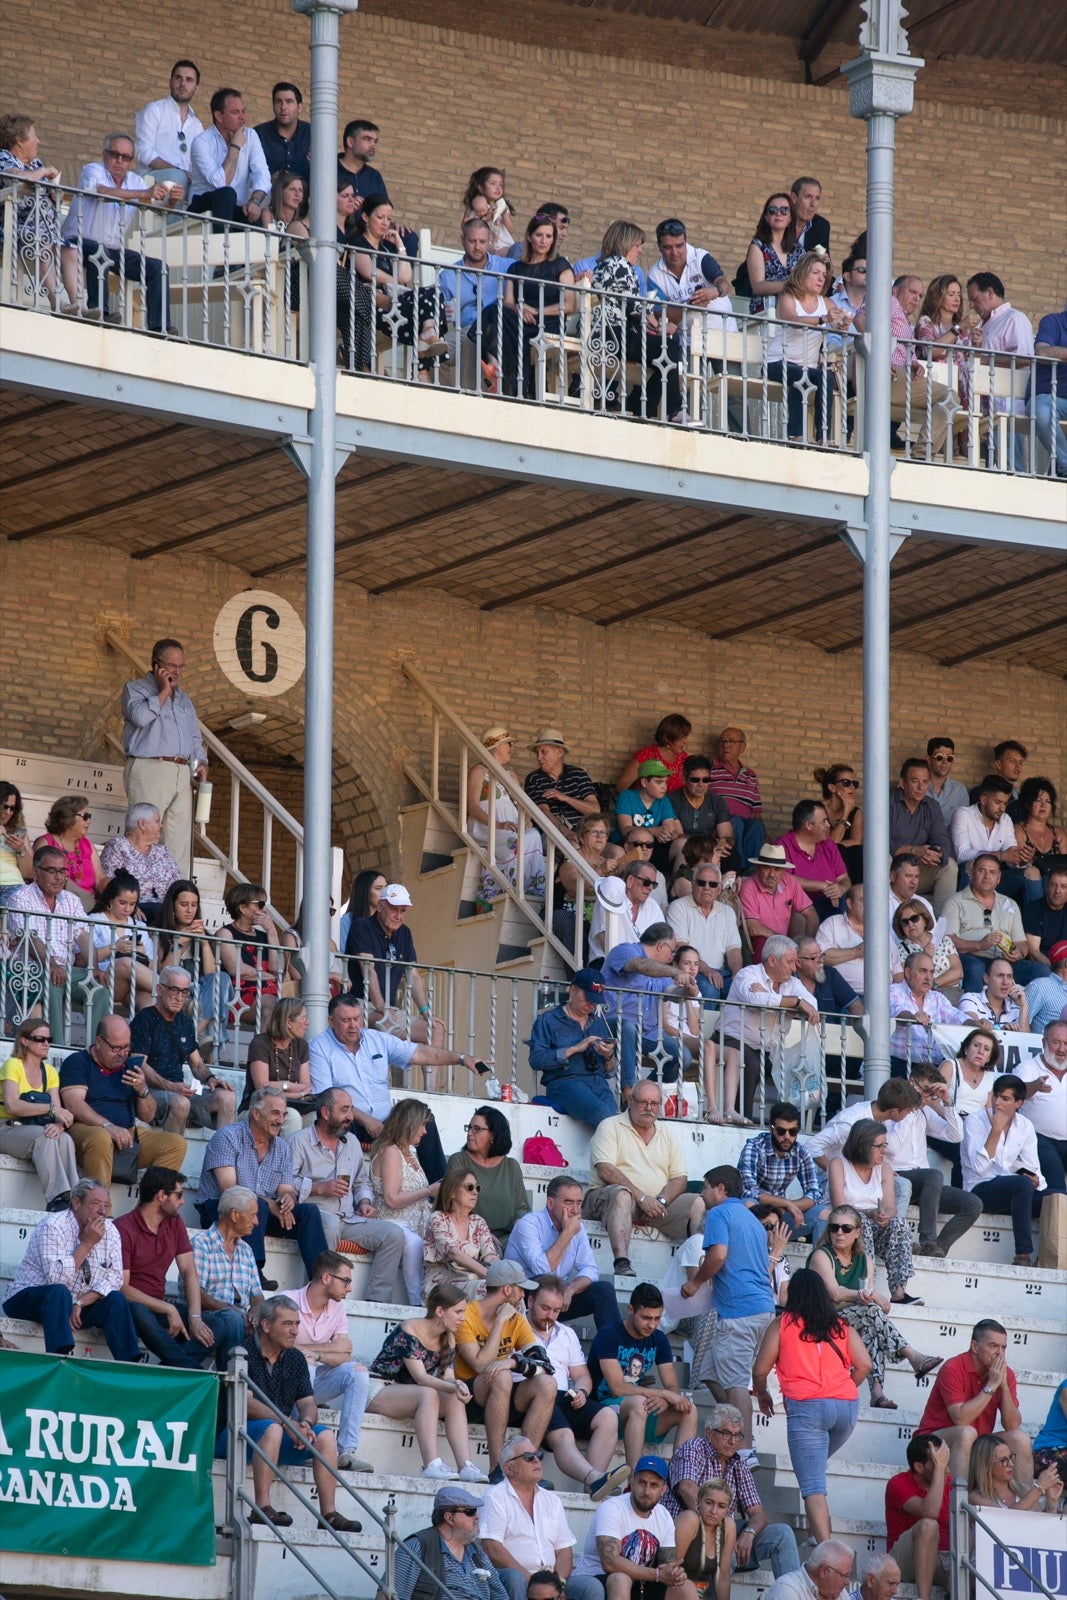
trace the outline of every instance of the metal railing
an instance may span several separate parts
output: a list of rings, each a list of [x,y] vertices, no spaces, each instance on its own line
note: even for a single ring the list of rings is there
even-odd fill
[[[982,1516],[982,1509],[969,1504],[964,1478],[954,1478],[951,1483],[949,1528],[950,1532],[950,1600],[972,1600],[977,1591],[978,1600],[987,1592],[995,1600],[1003,1600],[1007,1586],[998,1586],[977,1568],[973,1558],[973,1532],[979,1526],[1001,1555],[1006,1575],[1014,1570],[1032,1587],[1027,1592],[1039,1592],[1049,1600],[1056,1600],[1062,1589],[1054,1590],[1037,1577],[1015,1549],[1003,1542]]]
[[[782,322],[772,311],[753,316],[742,298],[699,309],[592,287],[586,278],[571,287],[445,263],[423,235],[424,256],[389,255],[363,242],[337,246],[338,358],[342,371],[498,400],[622,417],[752,440],[850,453],[865,449],[865,341],[855,333]],[[0,304],[69,313],[168,338],[306,363],[306,242],[282,233],[158,206],[110,201],[77,190],[7,178],[2,193],[3,248]],[[1067,451],[1059,414],[1067,384],[1056,361],[910,339],[898,345],[891,400],[894,448],[906,460],[1033,476],[1052,476]],[[86,236],[86,216],[103,232],[110,211],[122,213],[111,246]]]
[[[655,1002],[651,1019],[637,991],[607,987],[601,1013],[616,1046],[605,1075],[618,1101],[635,1076],[652,1073],[662,1080],[670,1114],[691,1122],[730,1110],[742,1093],[749,1116],[761,1127],[775,1098],[794,1099],[809,1127],[821,1119],[828,1100],[836,1107],[861,1088],[863,1039],[855,1017],[841,1013],[821,1013],[817,1025],[797,1020],[795,1013],[729,1001],[700,1001],[688,1019],[672,1010],[679,1001]],[[346,990],[353,974],[367,996],[374,968],[388,1012],[380,1017],[367,1002],[367,1020],[403,1038],[443,1040],[444,1048],[492,1063],[492,1072],[480,1089],[469,1067],[426,1068],[419,1089],[527,1100],[544,1093],[543,1075],[530,1069],[529,1042],[538,1014],[567,1000],[568,979],[536,979],[460,968],[418,965],[425,985],[427,1017],[417,1004],[409,963],[334,956],[335,981]],[[25,912],[0,907],[0,1017],[14,1026],[36,1006],[44,1007],[58,1049],[91,1043],[101,1017],[114,1013],[130,1018],[155,997],[158,971],[173,960],[176,931],[112,924],[112,937],[92,950],[91,935],[107,925],[46,912]],[[242,1092],[249,1039],[265,1030],[273,1006],[290,970],[299,977],[300,946],[258,945],[259,967],[235,981],[239,949],[232,940],[205,933],[194,940],[182,963],[192,979],[188,1009],[213,1068],[234,1075],[235,1088]],[[152,941],[150,964],[131,966],[120,998],[116,945],[131,936]],[[134,967],[150,980],[137,990]],[[73,939],[78,953],[68,959]]]

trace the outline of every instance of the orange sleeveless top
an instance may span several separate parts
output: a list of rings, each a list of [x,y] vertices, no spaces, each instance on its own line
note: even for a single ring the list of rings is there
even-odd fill
[[[793,1317],[786,1315],[780,1320],[779,1353],[776,1365],[783,1396],[791,1400],[828,1399],[857,1400],[857,1388],[852,1378],[847,1327],[842,1326],[842,1332],[830,1340],[815,1342],[801,1338],[802,1325]]]

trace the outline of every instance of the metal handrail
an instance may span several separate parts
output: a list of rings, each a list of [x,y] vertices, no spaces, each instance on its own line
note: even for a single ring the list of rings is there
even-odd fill
[[[303,1441],[310,1460],[318,1461],[383,1533],[387,1566],[384,1575],[378,1573],[342,1535],[322,1518],[315,1504],[247,1432],[247,1401],[250,1393],[287,1431],[292,1423],[248,1376],[247,1351],[238,1345],[231,1354],[228,1371],[220,1380],[227,1388],[226,1517],[236,1538],[237,1556],[230,1600],[252,1600],[252,1565],[247,1556],[251,1542],[245,1509],[255,1509],[255,1501],[245,1488],[245,1445],[265,1463],[301,1505],[375,1584],[388,1600],[396,1600],[395,1577],[395,1552],[400,1540],[396,1531],[396,1509],[391,1496],[381,1515],[323,1456],[314,1443]],[[344,1600],[283,1529],[269,1522],[266,1526],[290,1554],[298,1560],[332,1600]],[[410,1549],[405,1552],[445,1596],[449,1593],[446,1585]]]
[[[1011,1564],[1019,1570],[1031,1585],[1049,1600],[1057,1600],[1057,1596],[1034,1575],[1011,1547],[1005,1544],[981,1516],[979,1510],[968,1502],[964,1478],[953,1478],[950,1493],[950,1600],[970,1600],[969,1588],[962,1582],[963,1574],[967,1574],[993,1596],[993,1600],[1002,1600],[1001,1594],[977,1568],[970,1555],[972,1544],[968,1519],[983,1530]]]

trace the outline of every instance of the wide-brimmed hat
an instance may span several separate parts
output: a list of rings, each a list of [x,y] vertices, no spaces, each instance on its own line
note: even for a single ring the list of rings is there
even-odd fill
[[[495,725],[484,732],[481,737],[481,742],[486,748],[491,749],[497,744],[504,741],[513,742],[510,730],[504,725]]]
[[[595,896],[598,903],[605,911],[620,911],[626,906],[626,892],[623,880],[614,876],[598,879],[595,889]]]
[[[539,746],[557,746],[567,754],[569,749],[561,732],[554,728],[542,728],[535,737],[529,749],[535,752]]]
[[[788,870],[795,870],[795,866],[787,857],[784,847],[776,844],[764,844],[758,856],[753,858],[748,858],[749,864],[756,866],[765,866]]]

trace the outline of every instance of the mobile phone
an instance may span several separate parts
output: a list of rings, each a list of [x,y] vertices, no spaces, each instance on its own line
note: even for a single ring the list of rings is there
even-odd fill
[[[127,1057],[123,1072],[135,1071],[143,1068],[147,1058],[144,1053],[132,1053]]]
[[[1018,1175],[1022,1175],[1032,1179],[1038,1177],[1037,1173],[1029,1169],[1021,1168],[1017,1169]]]

